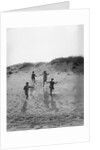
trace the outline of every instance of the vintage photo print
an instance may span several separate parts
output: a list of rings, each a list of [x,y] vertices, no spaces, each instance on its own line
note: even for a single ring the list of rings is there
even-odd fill
[[[65,26],[42,27],[24,28],[13,28],[7,29],[7,131],[29,130],[30,129],[32,130],[50,128],[66,127],[75,126],[84,126],[84,25],[67,25]]]
[[[80,142],[89,141],[89,9],[83,10],[61,10],[25,12],[6,12],[1,15],[1,69],[1,93],[0,95],[1,99],[0,103],[1,107],[0,120],[1,147],[7,149],[34,146],[49,145],[56,144],[73,143]]]

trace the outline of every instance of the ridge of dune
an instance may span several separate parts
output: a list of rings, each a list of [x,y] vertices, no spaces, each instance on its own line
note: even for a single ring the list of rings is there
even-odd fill
[[[85,58],[81,57],[74,58],[69,58],[69,62],[67,58],[61,58],[55,59],[50,62],[46,63],[27,63],[19,64],[7,67],[7,131],[11,131],[24,130],[32,129],[51,128],[58,127],[77,126],[84,125],[84,59]],[[53,77],[55,81],[59,82],[55,85],[55,89],[51,98],[49,90],[49,86],[48,82],[43,88],[42,79],[43,81],[43,77],[41,74],[45,70],[49,73],[48,80],[49,82],[52,77]],[[26,102],[24,91],[23,88],[26,82],[30,82],[28,83],[33,86],[33,82],[31,80],[31,74],[33,70],[34,70],[37,76],[36,79],[36,84],[34,84],[35,88],[34,90],[30,89],[29,92],[29,98]]]

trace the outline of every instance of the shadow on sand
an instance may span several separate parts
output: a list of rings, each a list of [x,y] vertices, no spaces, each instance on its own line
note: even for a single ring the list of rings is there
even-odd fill
[[[54,99],[56,95],[54,94],[50,95],[47,90],[43,90],[44,96],[44,103],[46,107],[50,110],[53,110],[58,111],[58,108],[56,107],[56,103]]]
[[[25,113],[27,109],[27,101],[25,99],[25,102],[24,102],[22,107],[21,110],[22,113]]]

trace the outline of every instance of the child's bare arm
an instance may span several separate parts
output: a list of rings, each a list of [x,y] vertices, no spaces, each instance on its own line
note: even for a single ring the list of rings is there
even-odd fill
[[[58,82],[55,82],[56,85]]]
[[[29,88],[33,88],[35,87],[29,86]]]
[[[51,82],[46,82],[49,83]]]

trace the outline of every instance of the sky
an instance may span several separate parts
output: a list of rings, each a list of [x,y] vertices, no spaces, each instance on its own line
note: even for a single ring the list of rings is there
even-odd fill
[[[78,56],[83,56],[84,54],[84,25],[65,25],[67,26],[62,26],[46,27],[42,27],[22,28],[11,28],[7,29],[7,66],[9,66],[20,63],[27,62],[33,63],[42,62],[48,62],[52,60],[53,59],[61,57]]]

